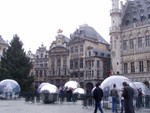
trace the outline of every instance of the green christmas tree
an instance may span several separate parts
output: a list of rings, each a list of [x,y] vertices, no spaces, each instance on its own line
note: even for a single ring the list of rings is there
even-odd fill
[[[31,67],[32,69],[32,64],[29,57],[27,57],[26,52],[25,54],[23,47],[22,49],[23,44],[20,40],[18,36],[16,35],[15,34],[7,50],[4,54],[1,59],[0,68],[0,80],[8,79],[12,79],[17,81],[19,84],[21,88],[22,93],[23,92],[27,92],[31,90],[32,88],[32,84],[34,81],[34,80],[33,76],[28,75],[30,74]]]

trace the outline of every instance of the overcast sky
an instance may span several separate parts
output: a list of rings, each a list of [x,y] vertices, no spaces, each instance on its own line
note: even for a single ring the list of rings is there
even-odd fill
[[[37,48],[43,43],[47,48],[48,50],[51,43],[51,42],[55,40],[55,35],[56,37],[58,29],[63,29],[63,34],[69,38],[69,35],[75,31],[80,25],[87,24],[92,27],[108,42],[110,37],[109,34],[109,28],[111,24],[110,11],[112,7],[111,0],[0,0],[0,34],[4,40],[6,40],[10,42],[13,38],[13,35],[16,34],[19,36],[24,45],[23,48],[27,51],[30,49],[34,54]]]

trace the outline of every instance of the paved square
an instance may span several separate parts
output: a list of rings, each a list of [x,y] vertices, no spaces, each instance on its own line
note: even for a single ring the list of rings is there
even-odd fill
[[[53,104],[43,104],[42,102],[38,103],[27,103],[23,100],[25,99],[21,99],[19,100],[0,100],[0,113],[93,113],[94,109],[94,107],[82,108],[82,103],[83,102],[79,101],[75,104],[74,104],[71,102],[65,102],[62,104],[61,104],[58,102],[57,102]],[[142,109],[141,113],[150,113],[150,110],[148,110]],[[104,110],[104,113],[111,113],[111,110]],[[100,113],[99,111],[96,113]],[[137,111],[136,113],[138,113]]]

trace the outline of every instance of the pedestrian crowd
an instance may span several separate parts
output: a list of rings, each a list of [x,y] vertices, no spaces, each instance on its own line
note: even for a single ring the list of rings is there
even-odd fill
[[[77,100],[81,100],[83,102],[82,104],[84,108],[88,108],[86,107],[90,106],[94,107],[94,113],[97,113],[97,109],[98,110],[102,113],[104,113],[104,110],[103,110],[105,107],[103,102],[104,102],[105,95],[107,94],[108,97],[111,97],[111,105],[112,113],[119,113],[117,112],[124,113],[135,113],[135,106],[139,109],[141,109],[142,105],[142,96],[143,98],[142,88],[138,89],[138,94],[136,99],[136,103],[134,103],[135,97],[135,89],[134,89],[126,82],[124,82],[123,81],[121,90],[118,89],[118,87],[121,87],[114,84],[113,83],[112,87],[107,93],[103,91],[101,87],[100,88],[100,83],[95,84],[95,86],[92,90],[92,91],[87,90],[86,89],[85,94],[74,94],[72,88],[65,87],[59,87],[58,97],[58,101],[61,103],[65,102],[63,101],[76,103]],[[37,98],[38,96],[37,100],[39,103],[40,96],[36,94]],[[26,101],[28,101],[28,97],[29,98],[27,95]],[[32,97],[31,99],[33,102],[33,96],[30,97]]]

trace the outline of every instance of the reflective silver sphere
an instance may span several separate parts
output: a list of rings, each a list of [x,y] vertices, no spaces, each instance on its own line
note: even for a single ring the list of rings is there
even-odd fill
[[[80,94],[85,94],[85,90],[82,88],[76,88],[73,92],[73,94],[77,94],[75,93]]]
[[[66,82],[64,86],[65,88],[69,88],[73,89],[80,88],[80,86],[78,82],[74,81],[70,81]]]
[[[140,89],[140,87],[143,93],[145,97],[145,95],[150,95],[150,90],[144,83],[140,82],[134,82],[134,84],[135,84],[137,89]]]
[[[4,79],[6,80],[2,80],[0,83],[0,98],[5,99],[15,99],[19,97],[20,91],[21,89],[19,85],[15,80],[9,79]]]
[[[37,92],[40,93],[41,88],[45,85],[49,84],[51,83],[45,82],[44,82],[40,84],[37,89]]]
[[[41,86],[40,92],[41,100],[45,103],[52,103],[56,101],[57,101],[57,95],[58,89],[55,85],[51,84],[45,84],[45,86],[44,84],[42,88]]]

